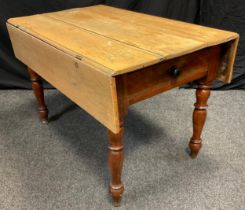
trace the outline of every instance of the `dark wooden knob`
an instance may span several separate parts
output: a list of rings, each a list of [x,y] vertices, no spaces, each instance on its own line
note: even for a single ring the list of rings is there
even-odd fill
[[[180,70],[176,67],[172,67],[170,70],[170,74],[174,77],[175,77],[179,76],[180,72]]]

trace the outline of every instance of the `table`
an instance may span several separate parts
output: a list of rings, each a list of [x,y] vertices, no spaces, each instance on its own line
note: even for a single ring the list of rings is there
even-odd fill
[[[9,19],[7,25],[15,54],[18,59],[28,66],[33,88],[38,104],[40,117],[43,123],[48,122],[48,110],[45,104],[41,76],[91,115],[108,129],[109,147],[108,161],[111,174],[110,190],[114,206],[119,206],[124,189],[121,179],[123,164],[123,134],[124,130],[123,123],[130,105],[171,89],[193,81],[197,81],[196,100],[193,116],[193,133],[189,145],[191,158],[196,157],[202,145],[201,136],[207,113],[206,109],[212,81],[216,78],[227,83],[231,82],[234,61],[239,38],[239,35],[235,33],[157,17],[102,5],[72,9],[63,11]]]

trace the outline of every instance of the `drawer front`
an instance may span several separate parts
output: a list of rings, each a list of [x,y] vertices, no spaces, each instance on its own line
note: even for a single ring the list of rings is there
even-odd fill
[[[157,94],[201,78],[207,75],[208,69],[208,48],[195,53],[165,62],[140,70],[124,75],[126,82],[127,91],[129,104],[132,104],[150,97]]]

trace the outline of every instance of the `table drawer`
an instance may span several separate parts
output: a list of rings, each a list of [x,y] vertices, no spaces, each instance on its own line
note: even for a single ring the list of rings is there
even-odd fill
[[[187,83],[201,78],[207,75],[208,69],[208,51],[207,49],[195,53],[165,62],[140,70],[124,75],[124,80],[126,80],[126,86],[129,104],[132,104],[162,92]]]

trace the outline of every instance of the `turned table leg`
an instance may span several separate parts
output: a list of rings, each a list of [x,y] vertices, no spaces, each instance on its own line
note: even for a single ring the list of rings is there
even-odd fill
[[[193,159],[197,157],[198,153],[200,150],[202,146],[201,134],[204,126],[207,114],[207,102],[210,95],[210,84],[206,84],[206,83],[201,81],[196,91],[196,98],[197,100],[195,104],[194,103],[195,108],[193,114],[193,135],[189,143],[189,147],[191,151],[190,155]]]
[[[112,133],[109,129],[108,131],[109,143],[108,149],[109,147],[108,161],[109,167],[111,174],[111,180],[109,188],[109,190],[112,196],[113,204],[115,206],[120,206],[121,198],[124,191],[124,186],[121,180],[121,176],[122,172],[124,155],[123,150],[124,145],[123,144],[123,128],[121,128],[120,132],[116,134]]]
[[[45,103],[44,96],[44,92],[42,84],[42,82],[39,75],[32,70],[33,69],[28,68],[28,70],[32,84],[32,88],[34,92],[35,96],[37,100],[38,106],[39,116],[41,120],[42,123],[48,123],[48,111],[47,107]]]

